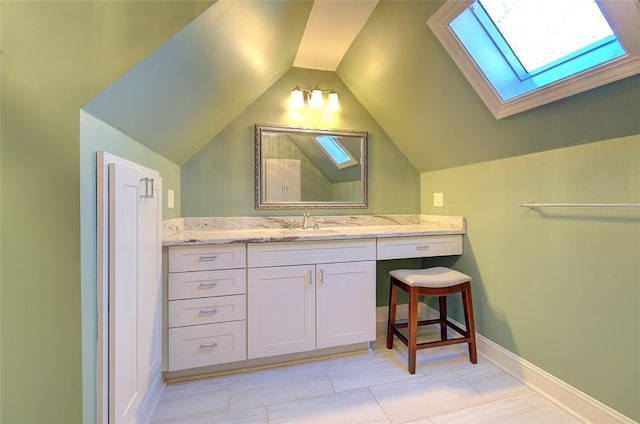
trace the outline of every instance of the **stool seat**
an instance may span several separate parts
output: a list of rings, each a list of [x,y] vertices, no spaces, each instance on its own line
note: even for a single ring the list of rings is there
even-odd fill
[[[411,286],[430,287],[436,288],[441,287],[448,287],[468,281],[471,281],[471,277],[460,272],[444,267],[434,267],[425,269],[402,269],[390,271],[391,276]]]
[[[416,351],[420,349],[462,343],[468,344],[470,362],[476,364],[477,360],[475,327],[471,293],[471,277],[465,274],[446,267],[432,267],[424,269],[400,269],[390,271],[389,313],[387,335],[387,348],[392,350],[394,335],[408,347],[408,369],[411,374],[415,374],[416,360]],[[417,312],[418,308],[418,299],[420,295],[438,297],[439,311],[439,317],[435,319],[420,319]],[[465,325],[464,329],[459,326],[447,317],[447,295],[461,294]],[[440,340],[417,343],[417,328],[424,325],[438,325],[440,329]],[[407,322],[396,323],[397,297],[398,289],[405,291],[408,295],[408,318]],[[450,338],[447,331],[448,327],[454,329],[461,337]],[[407,336],[399,330],[407,328]]]

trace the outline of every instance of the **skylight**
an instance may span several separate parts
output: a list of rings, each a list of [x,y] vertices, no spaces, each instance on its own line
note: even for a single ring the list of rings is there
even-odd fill
[[[616,37],[596,3],[592,0],[539,0],[533,1],[511,0],[478,0],[526,70],[531,72],[601,42]]]
[[[506,116],[622,78],[640,73],[640,34],[636,23],[640,16],[640,9],[634,0],[479,0],[462,2],[449,0],[428,22],[433,31],[496,117]]]
[[[323,135],[316,136],[316,140],[322,149],[337,167],[341,169],[357,164],[357,162],[338,140],[335,136]]]
[[[472,5],[450,23],[450,27],[502,99],[507,100],[571,76],[625,54],[623,49],[594,0],[476,0]]]

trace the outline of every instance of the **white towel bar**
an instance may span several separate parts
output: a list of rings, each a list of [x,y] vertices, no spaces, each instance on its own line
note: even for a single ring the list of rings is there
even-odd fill
[[[529,201],[531,202],[522,203],[518,206],[523,207],[531,208],[548,207],[597,207],[595,208],[604,207],[640,207],[640,203],[536,203],[533,201]]]

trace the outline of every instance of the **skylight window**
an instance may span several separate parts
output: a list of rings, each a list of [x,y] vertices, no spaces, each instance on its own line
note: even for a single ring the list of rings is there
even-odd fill
[[[502,99],[507,100],[571,76],[626,54],[594,0],[477,0],[451,22],[449,26]]]
[[[320,135],[315,138],[322,149],[337,167],[340,169],[346,168],[357,164],[357,162],[352,156],[337,139],[335,136],[324,135]]]
[[[479,0],[479,4],[482,6],[526,70],[530,72],[564,58],[575,56],[576,52],[598,45],[603,41],[615,40],[615,35],[594,0],[541,0],[533,1],[511,0]]]
[[[611,2],[591,0],[479,0],[462,2],[449,0],[428,22],[431,28],[497,118],[503,117],[635,74],[640,73],[640,34],[633,22],[640,18],[640,9],[634,0],[618,0]]]

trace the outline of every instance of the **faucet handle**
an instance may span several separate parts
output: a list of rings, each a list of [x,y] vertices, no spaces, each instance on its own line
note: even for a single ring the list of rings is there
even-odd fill
[[[291,219],[287,220],[286,221],[289,230],[294,230],[295,228],[295,222]]]
[[[317,218],[315,218],[313,228],[316,230],[320,229],[320,223],[323,222],[324,222],[324,220]]]
[[[309,223],[310,215],[308,212],[304,212],[301,226],[301,229],[305,230],[309,228]]]

